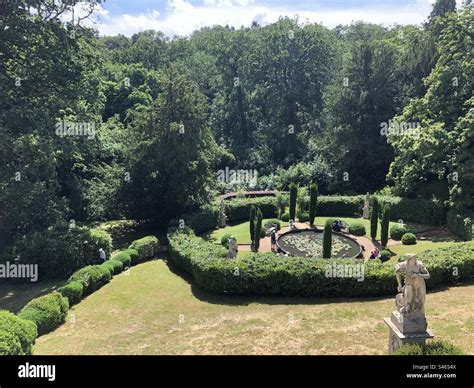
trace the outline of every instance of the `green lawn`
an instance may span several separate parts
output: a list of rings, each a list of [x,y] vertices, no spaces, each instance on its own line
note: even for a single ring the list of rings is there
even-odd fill
[[[389,262],[394,264],[398,262],[398,258],[402,255],[409,253],[413,253],[417,254],[423,251],[442,248],[448,247],[459,243],[461,242],[447,241],[436,242],[430,241],[419,241],[414,245],[399,245],[390,247],[389,250],[396,255],[392,257]]]
[[[165,261],[156,260],[132,268],[128,275],[124,273],[117,276],[107,285],[88,297],[70,311],[67,322],[55,331],[37,339],[33,354],[54,354],[58,355],[127,354],[135,355],[154,354],[377,354],[386,354],[388,330],[383,320],[393,310],[394,298],[368,299],[319,299],[217,297],[201,292],[169,268]],[[439,340],[448,340],[470,354],[474,354],[474,307],[473,303],[474,284],[431,293],[427,295],[426,310],[429,326]]]

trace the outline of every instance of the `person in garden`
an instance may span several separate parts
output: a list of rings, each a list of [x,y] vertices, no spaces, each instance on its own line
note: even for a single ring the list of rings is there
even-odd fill
[[[99,254],[101,261],[104,261],[105,262],[107,258],[106,252],[101,248],[99,250]]]
[[[276,249],[276,234],[275,229],[272,229],[271,234],[271,249],[273,253]]]

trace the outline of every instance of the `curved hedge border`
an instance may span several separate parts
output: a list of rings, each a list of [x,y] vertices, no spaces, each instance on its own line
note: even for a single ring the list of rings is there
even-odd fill
[[[392,295],[396,292],[396,281],[393,266],[371,261],[364,263],[364,281],[359,281],[355,278],[326,277],[327,264],[358,265],[363,263],[356,259],[330,261],[323,259],[278,257],[272,254],[256,254],[236,260],[225,259],[225,250],[198,237],[189,229],[179,230],[172,228],[168,234],[170,258],[177,267],[191,274],[199,287],[215,294],[250,295],[259,295],[337,297],[362,297]],[[429,269],[432,276],[427,283],[428,288],[474,279],[474,243],[463,243],[452,247],[420,253],[419,257]]]
[[[59,290],[31,300],[20,312],[18,316],[0,309],[0,355],[18,355],[31,354],[31,348],[37,336],[45,334],[59,327],[65,320],[70,306],[77,303],[86,295],[90,294],[109,282],[113,276],[120,273],[131,265],[137,264],[153,257],[158,252],[159,240],[154,236],[147,236],[133,242],[127,250],[116,253],[112,258],[99,265],[92,265],[86,266],[74,272],[66,283]]]

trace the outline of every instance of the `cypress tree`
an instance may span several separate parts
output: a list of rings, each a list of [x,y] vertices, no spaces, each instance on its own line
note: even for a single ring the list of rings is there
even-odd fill
[[[327,220],[325,224],[323,238],[323,258],[327,258],[327,259],[331,258],[332,246],[332,224],[331,220]]]
[[[379,203],[377,198],[373,196],[372,210],[370,219],[371,233],[371,237],[374,241],[375,240],[377,235],[378,222],[379,214]]]
[[[263,214],[262,213],[260,209],[261,208],[257,208],[256,215],[256,220],[254,234],[254,252],[258,252],[260,244],[260,235],[262,227]]]
[[[254,242],[255,222],[256,218],[256,207],[253,205],[252,204],[250,208],[249,225],[250,237],[251,241],[251,245],[253,248]]]
[[[382,211],[381,228],[381,245],[385,248],[387,245],[388,241],[389,229],[390,209],[388,205],[387,204],[383,207]]]
[[[312,183],[310,186],[310,201],[309,216],[309,220],[310,226],[313,226],[315,218],[316,213],[316,209],[318,192],[318,187],[316,183]]]
[[[289,212],[290,220],[291,220],[295,221],[296,213],[297,193],[297,188],[296,184],[292,183],[289,188],[290,192],[290,203]]]

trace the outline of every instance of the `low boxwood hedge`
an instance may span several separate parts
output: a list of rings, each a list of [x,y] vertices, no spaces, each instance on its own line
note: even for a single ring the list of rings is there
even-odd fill
[[[0,355],[32,355],[32,346],[38,334],[37,327],[33,321],[23,319],[8,311],[4,310],[0,310]]]
[[[113,261],[114,260],[119,261],[123,264],[123,269],[130,268],[131,266],[131,257],[129,251],[132,251],[130,250],[125,250],[117,253],[112,256]],[[135,249],[137,259],[139,257],[138,253]]]
[[[70,281],[58,290],[63,296],[68,298],[69,304],[72,305],[78,303],[82,298],[84,291],[84,287],[82,283],[77,281]]]
[[[111,273],[111,277],[112,276],[119,274],[123,271],[123,263],[120,261],[112,259],[105,261],[102,265],[103,267],[108,268]]]
[[[70,277],[69,281],[75,281],[79,282],[83,285],[84,289],[84,294],[86,295],[91,293],[98,289],[110,281],[112,277],[108,269],[100,265],[93,265],[84,267],[77,271]]]
[[[159,239],[155,236],[147,236],[140,239],[136,240],[130,245],[129,249],[134,249],[138,251],[139,257],[139,262],[143,262],[149,259],[154,258],[158,251],[159,245]],[[132,258],[132,265],[137,264]]]
[[[222,294],[245,295],[317,296],[332,297],[351,297],[393,295],[396,291],[396,281],[393,265],[372,261],[364,263],[357,259],[340,259],[336,261],[313,258],[278,257],[272,254],[256,254],[233,261],[225,259],[222,249],[215,245],[195,236],[192,231],[171,229],[168,234],[170,258],[175,265],[192,275],[198,286],[212,293]],[[428,288],[474,279],[474,244],[457,244],[452,247],[424,253],[419,255],[431,273],[431,278],[427,283]],[[364,281],[359,281],[355,278],[333,277],[327,276],[328,264],[348,265],[352,266],[364,264]]]
[[[51,293],[32,300],[20,311],[19,316],[20,318],[32,321],[37,325],[38,335],[43,335],[59,327],[65,320],[69,306],[68,299],[62,296],[60,292],[55,291]]]

